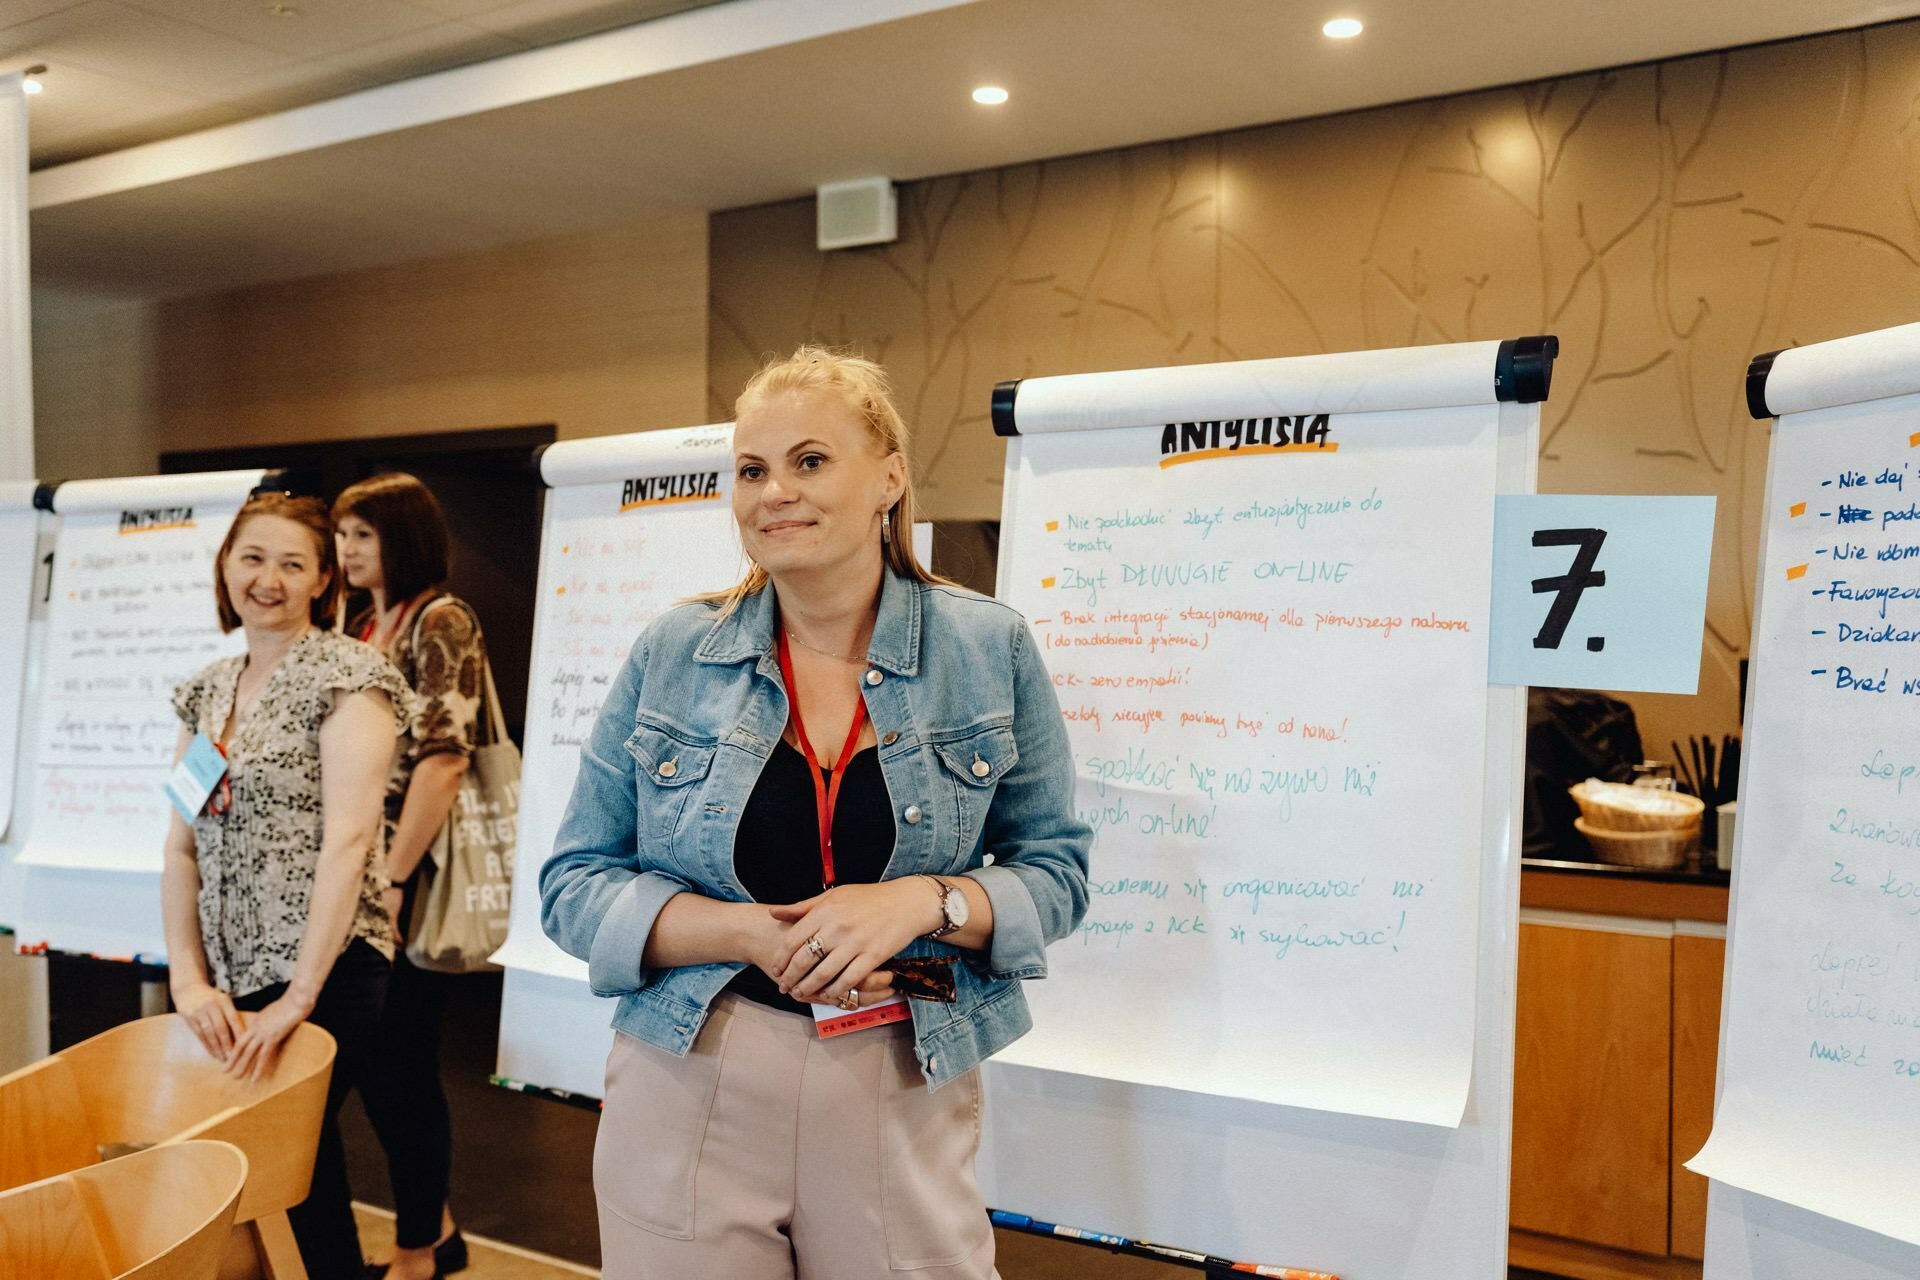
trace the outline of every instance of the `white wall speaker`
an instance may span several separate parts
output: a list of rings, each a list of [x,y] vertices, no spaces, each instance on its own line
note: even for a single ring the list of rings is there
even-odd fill
[[[883,176],[822,185],[817,188],[816,243],[821,251],[892,242],[897,239],[897,199],[894,184]]]

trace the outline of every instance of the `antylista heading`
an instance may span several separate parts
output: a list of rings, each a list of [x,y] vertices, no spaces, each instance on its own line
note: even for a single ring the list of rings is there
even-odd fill
[[[1247,447],[1283,447],[1291,445],[1326,446],[1330,431],[1330,414],[1306,415],[1167,423],[1163,429],[1160,451],[1163,457],[1188,452],[1222,450],[1232,451]]]
[[[719,472],[711,471],[628,479],[623,484],[621,502],[623,508],[659,501],[708,499],[719,494]]]

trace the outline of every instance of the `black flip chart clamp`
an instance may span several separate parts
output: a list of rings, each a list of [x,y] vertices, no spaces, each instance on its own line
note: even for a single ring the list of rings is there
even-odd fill
[[[249,498],[265,493],[276,492],[296,494],[295,475],[291,468],[274,468],[263,471],[259,481],[249,494]]]
[[[1558,353],[1558,338],[1553,335],[1537,335],[1504,340],[1499,344],[1495,366],[1495,396],[1498,401],[1528,404],[1544,402],[1548,398],[1554,362]]]
[[[1746,402],[1751,416],[1757,420],[1768,420],[1776,416],[1767,403],[1765,394],[1767,381],[1775,361],[1782,352],[1777,350],[1756,355],[1751,359],[1745,381]]]
[[[992,394],[991,405],[991,420],[996,435],[1003,437],[1012,437],[1020,434],[1015,419],[1015,409],[1020,379],[997,381]]]

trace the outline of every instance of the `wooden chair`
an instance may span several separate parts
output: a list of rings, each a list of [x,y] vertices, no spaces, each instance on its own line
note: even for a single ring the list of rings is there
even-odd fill
[[[246,1155],[230,1143],[200,1140],[172,1143],[0,1192],[0,1280],[212,1280],[218,1271],[248,1174]]]
[[[230,1142],[245,1154],[251,1170],[234,1219],[260,1272],[273,1280],[307,1280],[285,1212],[307,1196],[335,1045],[330,1033],[310,1023],[300,1025],[283,1045],[273,1072],[259,1083],[230,1078],[177,1014],[128,1022],[0,1079],[0,1190],[92,1165],[117,1150],[202,1138]]]

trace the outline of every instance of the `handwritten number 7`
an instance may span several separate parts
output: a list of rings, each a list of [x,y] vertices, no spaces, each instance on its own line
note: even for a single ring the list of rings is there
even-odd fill
[[[1562,575],[1533,579],[1532,593],[1557,592],[1556,596],[1533,642],[1535,648],[1557,649],[1581,596],[1586,589],[1605,585],[1606,573],[1592,569],[1607,535],[1604,529],[1537,529],[1532,536],[1533,547],[1574,546],[1579,548],[1568,572]],[[1589,639],[1588,648],[1596,651],[1605,643],[1599,636]]]

